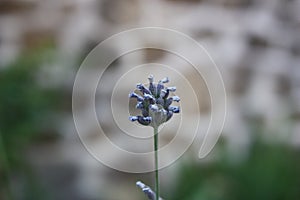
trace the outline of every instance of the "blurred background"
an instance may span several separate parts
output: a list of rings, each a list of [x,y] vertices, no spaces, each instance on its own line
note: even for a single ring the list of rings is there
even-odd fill
[[[175,163],[161,171],[161,197],[172,200],[227,200],[249,199],[300,200],[300,18],[300,0],[294,0],[102,0],[0,0],[0,199],[9,200],[69,199],[76,200],[112,200],[147,199],[135,185],[136,180],[143,180],[146,184],[154,186],[153,173],[133,174],[120,172],[109,168],[94,159],[85,149],[81,143],[75,129],[72,114],[72,88],[76,73],[82,61],[95,46],[113,34],[132,28],[148,26],[156,26],[178,30],[192,37],[206,48],[217,64],[221,66],[226,89],[228,102],[226,123],[221,137],[213,151],[205,159],[199,160],[196,149],[191,148],[179,159]],[[169,60],[168,64],[177,62],[164,52],[155,50],[146,50],[136,53],[133,57],[144,63],[154,62],[159,63]],[[201,115],[205,121],[210,115],[209,96],[204,86],[200,84],[199,92]],[[131,64],[124,56],[112,64],[105,73],[109,74],[121,73],[121,66]],[[102,144],[95,127],[88,127],[85,136]],[[102,107],[103,98],[108,98],[111,91],[101,91],[96,105]],[[193,85],[193,72],[187,69],[184,74]],[[113,122],[104,120],[102,125],[109,131]],[[83,86],[82,92],[83,116],[85,101],[85,90]],[[162,136],[161,142],[168,141],[170,136]],[[106,153],[113,159],[121,159],[116,155]],[[116,84],[107,79],[103,82],[108,85]],[[180,84],[175,77],[171,82],[175,85]],[[124,85],[130,89],[135,86]],[[183,90],[179,96],[185,96]],[[108,54],[117,50],[112,49]]]

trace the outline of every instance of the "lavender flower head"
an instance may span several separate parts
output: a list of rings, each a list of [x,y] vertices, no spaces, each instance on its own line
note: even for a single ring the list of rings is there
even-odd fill
[[[129,93],[129,98],[137,98],[137,103],[136,108],[141,110],[142,115],[136,116],[129,116],[129,120],[133,121],[137,121],[141,124],[146,126],[150,125],[154,128],[158,128],[162,124],[170,120],[174,113],[179,113],[181,109],[177,106],[173,106],[171,105],[173,101],[178,102],[181,100],[178,96],[170,96],[170,92],[175,92],[177,87],[165,87],[164,84],[169,82],[169,79],[167,77],[161,80],[156,84],[154,81],[153,75],[148,76],[149,83],[149,87],[147,87],[141,83],[136,86],[139,91],[140,91],[141,95],[134,92]]]
[[[156,195],[154,191],[148,186],[143,183],[144,182],[139,181],[137,183],[136,181],[136,186],[140,188],[148,198],[150,200],[156,200]],[[163,200],[160,196],[159,199],[159,200]]]

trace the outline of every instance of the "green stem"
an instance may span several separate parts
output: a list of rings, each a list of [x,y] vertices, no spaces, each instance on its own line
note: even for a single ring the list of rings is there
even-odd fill
[[[159,182],[158,165],[158,128],[154,128],[154,143],[155,159],[155,186],[156,200],[159,200]]]
[[[0,131],[0,161],[2,164],[4,175],[4,187],[6,191],[7,198],[10,200],[14,199],[13,198],[12,192],[10,188],[10,184],[9,177],[10,172],[8,159],[6,155],[6,149],[4,144],[3,137],[2,133]]]

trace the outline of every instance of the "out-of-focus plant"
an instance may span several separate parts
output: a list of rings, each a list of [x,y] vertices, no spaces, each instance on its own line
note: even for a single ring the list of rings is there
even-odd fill
[[[29,144],[46,132],[53,131],[53,123],[51,115],[56,109],[59,102],[59,96],[60,92],[58,90],[46,88],[38,84],[37,78],[40,67],[44,61],[50,62],[51,60],[46,51],[40,51],[33,54],[27,54],[17,60],[13,63],[0,69],[0,152],[0,169],[1,183],[0,198],[3,192],[8,200],[13,195],[11,191],[12,187],[10,180],[18,174],[24,177],[25,176],[24,180],[28,181],[32,181],[32,177],[25,177],[30,175],[27,170],[26,160],[24,152]],[[32,197],[33,193],[28,191],[28,199],[37,199]],[[24,184],[27,188],[33,185],[28,182]],[[6,188],[5,192],[2,188]]]
[[[181,168],[178,180],[176,181],[177,185],[173,188],[169,198],[175,200],[237,200],[241,199],[246,200],[296,200],[300,200],[300,151],[286,144],[272,144],[264,142],[260,140],[255,140],[250,149],[248,157],[243,161],[239,163],[232,163],[229,155],[225,155],[216,162],[206,163],[194,163],[184,164]]]

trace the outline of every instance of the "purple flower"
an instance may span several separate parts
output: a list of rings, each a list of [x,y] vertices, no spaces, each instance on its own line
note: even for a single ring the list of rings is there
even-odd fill
[[[156,84],[154,80],[153,74],[148,77],[149,83],[148,87],[140,83],[135,87],[139,90],[140,94],[135,93],[133,92],[129,94],[129,98],[137,98],[137,103],[136,108],[142,110],[141,115],[137,116],[129,116],[130,121],[138,121],[140,124],[148,126],[149,125],[157,129],[161,124],[170,120],[174,113],[179,113],[181,109],[177,106],[171,106],[172,102],[179,102],[180,98],[177,96],[170,96],[170,92],[175,92],[177,87],[165,87],[164,84],[169,82],[169,79],[167,77],[161,80]]]
[[[142,190],[148,198],[150,200],[155,200],[156,198],[155,192],[153,192],[151,188],[140,181],[136,182],[136,184],[139,188],[143,189]]]
[[[150,200],[156,200],[156,195],[154,191],[148,186],[143,183],[144,182],[139,181],[137,183],[136,181],[136,186],[140,188],[148,198]],[[160,196],[159,199],[159,200],[163,200]]]

